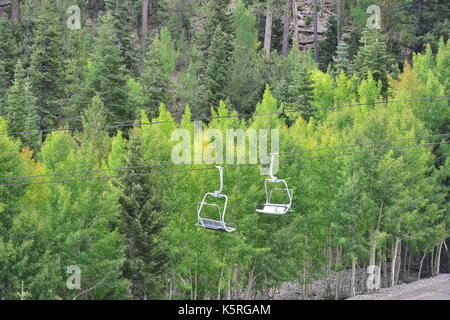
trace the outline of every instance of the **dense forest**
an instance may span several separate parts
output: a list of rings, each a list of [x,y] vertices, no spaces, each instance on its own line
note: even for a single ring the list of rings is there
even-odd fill
[[[450,3],[444,0],[314,0],[310,1],[272,0],[16,0],[0,2],[0,259],[0,299],[241,299],[272,298],[283,283],[299,281],[302,299],[340,299],[358,294],[358,281],[365,281],[369,265],[379,268],[382,287],[450,271],[449,245],[450,119]],[[194,120],[203,120],[203,130],[279,130],[279,177],[285,179],[293,192],[292,212],[280,217],[257,214],[254,205],[264,202],[265,194],[261,164],[228,166],[226,162],[173,165],[174,131],[181,128],[195,136]],[[222,233],[197,227],[197,204],[205,193],[218,189],[219,176],[213,165],[224,165],[224,192],[229,198],[226,219],[237,224],[236,232]],[[73,288],[67,283],[74,265],[81,271],[81,286]],[[217,145],[217,137],[205,136],[200,142],[206,152]],[[322,279],[325,288],[320,297],[312,297],[311,284]],[[233,155],[240,149],[234,143],[223,152]]]

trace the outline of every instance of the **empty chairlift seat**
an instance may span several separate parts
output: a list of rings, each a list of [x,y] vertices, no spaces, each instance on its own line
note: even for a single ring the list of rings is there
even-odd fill
[[[223,167],[216,167],[219,169],[220,177],[220,190],[212,193],[208,193],[204,196],[202,201],[198,203],[197,207],[198,221],[196,225],[207,229],[221,232],[230,233],[236,230],[236,225],[232,223],[225,222],[225,216],[227,208],[228,201],[228,197],[222,194],[223,186]],[[217,219],[207,218],[203,215],[206,207],[212,207],[213,209],[217,209]],[[223,200],[223,208],[217,203],[210,203],[206,201],[210,199],[218,202],[219,198]]]
[[[292,189],[289,189],[286,181],[273,176],[273,165],[275,161],[275,157],[278,154],[272,154],[271,159],[270,170],[270,174],[271,178],[265,180],[265,184],[266,202],[262,204],[256,206],[256,212],[263,214],[270,215],[276,215],[280,216],[285,214],[291,211],[293,195]],[[278,199],[277,201],[274,201],[274,191],[282,195],[282,199]]]

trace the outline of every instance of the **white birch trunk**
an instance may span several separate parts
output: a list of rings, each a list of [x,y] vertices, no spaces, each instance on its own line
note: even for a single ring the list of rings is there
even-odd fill
[[[395,278],[396,270],[396,265],[398,252],[398,248],[401,240],[397,237],[394,245],[392,257],[391,272],[391,287],[395,286],[396,284]]]

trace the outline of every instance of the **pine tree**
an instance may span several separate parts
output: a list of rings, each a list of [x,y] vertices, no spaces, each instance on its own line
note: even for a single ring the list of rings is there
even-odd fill
[[[37,22],[36,31],[33,41],[29,74],[32,89],[37,101],[41,118],[41,126],[45,128],[54,126],[54,118],[61,114],[60,105],[59,101],[62,97],[63,91],[62,87],[64,76],[62,68],[63,66],[63,48],[61,36],[61,28],[62,24],[57,14],[56,9],[50,0],[45,0],[39,9]]]
[[[145,94],[149,97],[148,105],[150,108],[152,116],[157,116],[157,111],[160,104],[163,103],[170,104],[171,102],[169,93],[171,82],[170,77],[174,71],[176,66],[176,61],[179,55],[179,54],[175,49],[175,44],[170,33],[166,28],[162,28],[159,37],[157,36],[153,41],[151,48],[148,52],[144,62],[145,66],[140,78],[140,82],[143,87]]]
[[[261,87],[266,84],[261,81],[261,69],[258,64],[257,45],[257,38],[258,36],[256,23],[256,19],[249,11],[240,0],[232,14],[232,20],[233,32],[235,36],[233,44],[234,48],[230,60],[229,80],[227,86],[227,90],[226,94],[229,98],[231,103],[239,113],[250,113],[256,104],[259,97],[258,93],[261,91]]]
[[[117,38],[120,44],[121,52],[125,64],[128,70],[135,72],[137,67],[137,53],[134,48],[133,43],[136,38],[131,27],[132,27],[132,14],[130,14],[130,8],[132,8],[132,4],[130,0],[105,0],[105,7],[107,11],[112,15],[114,22],[114,27],[116,32]]]
[[[383,84],[383,92],[386,92],[388,84],[387,78],[387,74],[392,70],[395,63],[395,59],[389,51],[387,45],[387,37],[378,30],[376,29],[364,29],[360,40],[361,46],[354,60],[356,74],[360,80],[366,79],[369,71],[371,71],[375,80],[381,80]]]
[[[3,70],[4,74],[3,75],[4,78],[0,78],[0,81],[5,81],[6,85],[9,86],[12,84],[14,77],[14,71],[18,54],[18,48],[14,36],[12,26],[10,22],[6,13],[0,15],[0,70]],[[0,85],[0,96],[1,94],[1,84]]]
[[[341,72],[342,71],[347,75],[349,75],[352,71],[353,66],[349,56],[349,47],[347,43],[343,40],[342,39],[339,44],[336,51],[336,55],[333,57],[334,65],[334,73],[337,77]]]
[[[333,58],[336,53],[336,48],[338,47],[337,30],[337,23],[336,18],[331,18],[327,23],[327,29],[325,33],[325,40],[319,41],[319,66],[322,71],[326,71],[326,70],[330,64],[333,64]]]
[[[65,54],[66,58],[65,63],[66,68],[65,77],[64,93],[66,97],[62,104],[62,108],[65,119],[64,122],[74,127],[78,127],[82,124],[79,118],[85,108],[90,105],[92,94],[88,78],[90,61],[89,52],[94,40],[91,34],[94,31],[86,26],[78,30],[71,30],[65,43]]]
[[[298,49],[293,49],[290,55],[292,54],[295,60],[289,76],[290,81],[288,82],[287,91],[288,95],[286,101],[287,108],[291,110],[306,108],[310,107],[313,96],[313,81],[311,77],[311,71],[307,61],[307,54],[298,52]],[[312,113],[308,112],[301,113],[308,120]]]
[[[5,112],[5,118],[8,122],[10,132],[21,132],[25,131],[28,133],[19,134],[18,136],[24,145],[36,150],[39,146],[41,142],[41,136],[39,132],[35,132],[38,130],[38,118],[36,100],[32,94],[29,82],[25,75],[25,73],[20,60],[18,60],[15,70],[15,76],[14,85],[8,90],[6,98],[4,110]]]
[[[4,101],[6,97],[6,93],[8,88],[8,82],[6,73],[4,70],[3,64],[2,66],[0,63],[0,116],[4,114]]]
[[[93,70],[89,76],[90,77],[91,97],[95,96],[96,91],[108,110],[108,121],[121,123],[130,121],[135,118],[134,109],[130,109],[128,103],[127,86],[127,74],[123,59],[114,27],[114,19],[110,13],[106,13],[101,19],[101,24],[98,31],[98,36],[92,57]]]
[[[123,192],[119,201],[122,211],[120,229],[125,236],[127,248],[126,259],[123,276],[131,281],[131,293],[134,299],[156,299],[161,297],[164,290],[164,284],[163,277],[167,262],[167,256],[156,240],[164,224],[163,214],[163,206],[158,196],[158,192],[148,175],[122,178],[120,184]],[[143,156],[144,151],[140,129],[135,129],[131,135],[128,147],[128,156],[126,160],[126,166],[138,167],[145,164]],[[130,173],[142,173],[141,169],[133,169]]]
[[[218,107],[220,100],[226,100],[227,97],[225,91],[228,82],[229,66],[229,58],[226,46],[226,42],[225,40],[226,36],[222,30],[221,26],[218,26],[214,34],[208,56],[208,64],[204,81],[206,92],[206,102],[209,106]]]
[[[203,26],[203,31],[196,36],[198,37],[197,42],[202,50],[207,50],[211,47],[217,27],[220,26],[224,35],[225,46],[228,52],[232,49],[232,18],[228,11],[228,7],[230,0],[211,0],[206,4],[206,8],[202,9],[205,21],[206,21]]]

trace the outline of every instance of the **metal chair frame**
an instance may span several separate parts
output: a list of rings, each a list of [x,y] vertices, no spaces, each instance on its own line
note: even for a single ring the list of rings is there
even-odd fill
[[[228,197],[222,193],[223,189],[223,167],[215,167],[219,169],[220,177],[220,189],[212,193],[206,193],[202,201],[198,203],[197,207],[198,221],[196,225],[207,229],[221,232],[230,233],[236,231],[236,225],[232,223],[225,222],[225,216],[227,208],[228,201]],[[202,211],[205,206],[212,206],[218,209],[219,216],[219,220],[210,219],[202,217]],[[221,208],[218,204],[209,203],[206,201],[208,197],[219,199],[224,199],[225,201],[222,211]]]

